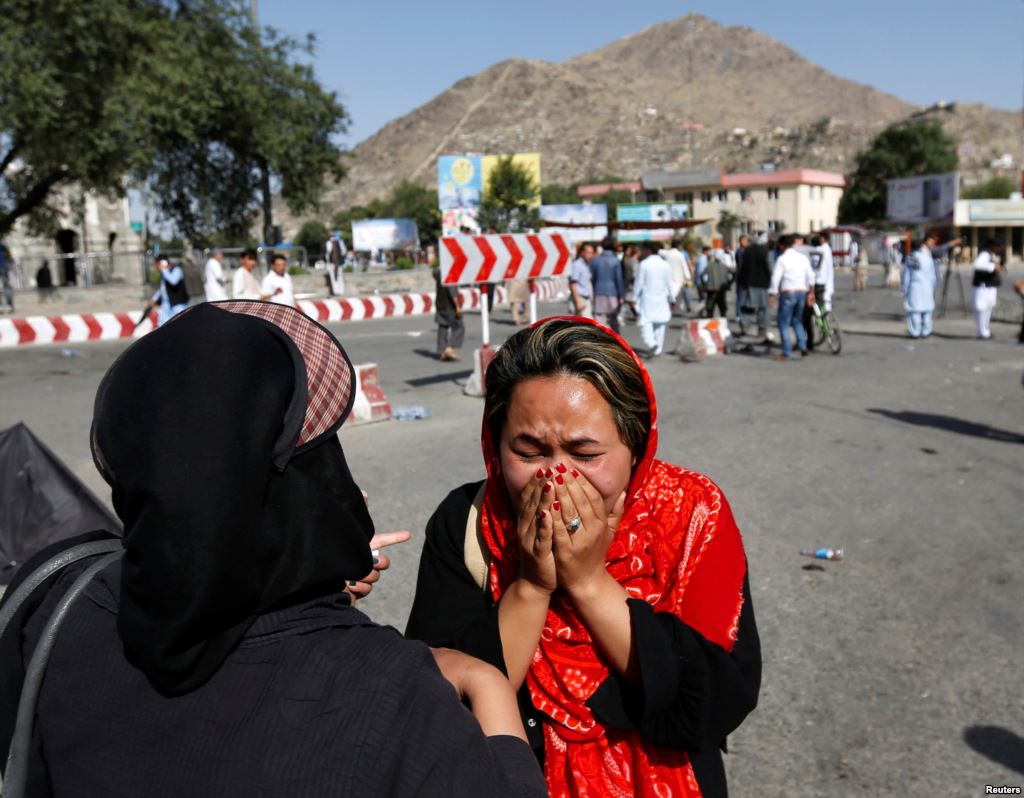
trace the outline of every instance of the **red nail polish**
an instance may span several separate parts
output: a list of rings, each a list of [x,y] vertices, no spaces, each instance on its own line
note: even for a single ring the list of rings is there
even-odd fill
[[[544,474],[544,470],[542,469],[537,469],[539,470],[536,472],[536,476],[539,480],[539,478],[543,478]]]
[[[553,475],[552,469],[548,469],[545,471],[545,475],[548,479],[549,478]]]
[[[579,475],[579,473],[575,468],[571,470],[571,473],[573,477],[578,477]]]
[[[556,476],[556,482],[560,485],[564,484],[564,480],[561,474],[560,474]]]
[[[543,493],[549,493],[552,489],[552,485],[549,483],[545,483],[542,490]]]
[[[556,500],[552,504],[552,508],[555,512],[560,510],[560,502]]]
[[[539,518],[542,520],[546,519],[547,515],[546,511],[542,510],[539,514]]]
[[[557,471],[562,474],[566,473],[567,470],[565,465],[561,463],[560,462],[557,466]]]

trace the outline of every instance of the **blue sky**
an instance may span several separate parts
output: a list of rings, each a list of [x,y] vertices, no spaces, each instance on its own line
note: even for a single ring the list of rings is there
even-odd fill
[[[809,60],[838,75],[879,88],[911,102],[926,105],[938,100],[977,101],[1008,110],[1021,108],[1024,79],[1024,0],[974,0],[970,3],[947,0],[867,0],[840,3],[833,0],[719,0],[715,2],[655,0],[561,0],[501,2],[489,0],[258,0],[260,22],[300,37],[311,31],[317,35],[316,71],[321,82],[339,94],[353,119],[346,141],[352,146],[391,120],[423,104],[461,78],[512,56],[557,62],[610,43],[621,36],[695,11],[726,25],[746,25],[779,40]]]

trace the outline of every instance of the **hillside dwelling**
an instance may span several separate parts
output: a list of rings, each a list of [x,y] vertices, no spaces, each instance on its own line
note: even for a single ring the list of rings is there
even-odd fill
[[[1024,258],[1024,199],[985,199],[983,200],[957,200],[954,212],[954,223],[960,236],[964,239],[964,249],[972,261],[977,255],[979,250],[988,240],[994,240],[1004,246],[1007,259]]]
[[[734,245],[740,234],[763,230],[773,233],[792,232],[810,233],[829,228],[836,224],[839,204],[845,184],[844,175],[820,170],[802,168],[767,172],[763,171],[727,174],[713,168],[688,171],[654,171],[643,174],[642,183],[649,201],[683,202],[691,207],[691,218],[713,220],[698,229],[698,235],[706,239],[720,238]],[[726,230],[719,228],[723,210],[737,221],[737,227]]]

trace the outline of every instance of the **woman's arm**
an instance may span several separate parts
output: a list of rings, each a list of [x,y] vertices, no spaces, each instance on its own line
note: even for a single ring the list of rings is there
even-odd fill
[[[674,615],[656,612],[645,602],[631,598],[628,603],[635,634],[640,681],[636,686],[613,673],[586,703],[599,718],[612,727],[623,729],[639,729],[645,738],[658,745],[689,751],[712,750],[736,729],[757,704],[761,675],[760,643],[748,583],[745,579],[737,639],[731,652],[709,641]]]

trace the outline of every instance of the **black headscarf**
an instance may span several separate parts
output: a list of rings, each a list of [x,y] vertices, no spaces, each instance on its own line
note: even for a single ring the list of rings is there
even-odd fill
[[[363,578],[373,567],[368,543],[374,528],[335,433],[352,405],[347,399],[339,418],[327,420],[318,439],[296,451],[299,425],[308,417],[306,363],[293,335],[268,320],[227,310],[262,303],[228,303],[196,306],[134,344],[112,365],[97,394],[93,426],[93,451],[101,471],[112,486],[114,506],[126,529],[118,627],[128,660],[141,669],[160,693],[177,696],[198,688],[214,674],[260,613],[343,590],[345,580]],[[336,345],[351,372],[351,365],[333,336],[300,314],[291,323],[316,327],[318,346]]]

